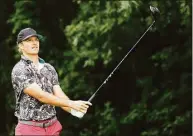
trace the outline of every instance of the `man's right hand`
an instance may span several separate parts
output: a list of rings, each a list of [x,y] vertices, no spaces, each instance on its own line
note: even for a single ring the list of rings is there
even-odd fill
[[[70,107],[75,110],[78,111],[79,111],[85,114],[87,112],[87,108],[88,110],[89,106],[93,105],[90,103],[91,102],[79,100],[75,101],[70,100],[70,102],[69,107]]]

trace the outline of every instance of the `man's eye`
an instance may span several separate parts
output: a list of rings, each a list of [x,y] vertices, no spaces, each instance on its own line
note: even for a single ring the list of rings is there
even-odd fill
[[[26,42],[39,41],[39,39],[31,40],[32,39],[28,39],[24,41],[26,41]]]

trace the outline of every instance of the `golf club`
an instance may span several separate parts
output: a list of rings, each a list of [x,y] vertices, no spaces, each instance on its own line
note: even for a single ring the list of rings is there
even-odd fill
[[[158,17],[160,12],[157,7],[150,6],[150,10],[152,15],[154,19],[154,20],[150,26],[148,28],[138,40],[134,45],[127,53],[123,58],[114,69],[104,81],[93,94],[89,99],[88,101],[91,102],[101,88],[105,83],[106,85],[106,83],[113,74],[125,59],[131,52],[136,46],[139,42],[149,30],[153,25]]]
[[[143,37],[149,30],[153,25],[155,22],[155,21],[157,18],[160,12],[159,12],[158,8],[151,6],[150,5],[150,10],[154,19],[154,21],[152,23],[144,33],[138,40],[134,45],[127,53],[123,58],[114,69],[110,74],[98,88],[92,95],[89,99],[88,101],[91,102],[101,88],[105,83],[106,85],[106,83],[113,74],[125,59],[131,52],[136,46]],[[84,115],[84,113],[77,111],[73,109],[72,108],[71,113],[72,115],[78,117],[80,120]]]

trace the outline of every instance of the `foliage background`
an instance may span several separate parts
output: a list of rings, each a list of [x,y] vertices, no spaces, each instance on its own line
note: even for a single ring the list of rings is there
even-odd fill
[[[59,75],[60,84],[65,93],[72,99],[78,99],[87,100],[90,96],[106,78],[127,52],[131,48],[153,20],[150,13],[149,5],[157,6],[161,12],[160,18],[152,28],[145,36],[100,91],[96,98],[92,101],[93,105],[82,120],[76,118],[58,108],[58,117],[63,126],[62,135],[73,136],[181,136],[190,136],[192,132],[192,48],[192,24],[191,20],[192,6],[191,1],[187,0],[169,0],[165,1],[161,0],[145,0],[120,1],[112,0],[84,1],[78,0],[68,1],[54,0],[56,1],[46,0],[37,1],[23,0],[2,0],[0,3],[0,24],[1,28],[0,35],[0,71],[1,75],[0,82],[1,87],[0,94],[1,117],[0,130],[0,135],[14,135],[14,130],[17,120],[14,116],[14,94],[11,83],[10,76],[11,70],[20,57],[17,52],[16,39],[17,34],[22,28],[31,27],[44,36],[41,42],[41,47],[40,56],[50,63],[56,68]]]

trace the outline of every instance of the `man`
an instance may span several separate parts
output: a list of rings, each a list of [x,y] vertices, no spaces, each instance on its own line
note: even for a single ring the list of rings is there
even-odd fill
[[[58,106],[68,112],[75,111],[85,114],[91,103],[86,101],[73,101],[68,98],[62,90],[59,84],[58,77],[57,73],[53,66],[46,62],[38,56],[39,48],[39,36],[36,31],[31,28],[25,28],[19,32],[17,39],[17,44],[19,52],[21,52],[21,58],[19,62],[15,65],[12,71],[12,83],[15,94],[16,100],[15,115],[18,119],[18,123],[15,129],[15,135],[59,135],[62,129],[62,127],[56,116],[55,106]]]

